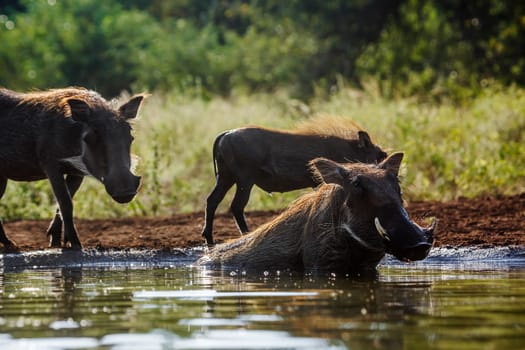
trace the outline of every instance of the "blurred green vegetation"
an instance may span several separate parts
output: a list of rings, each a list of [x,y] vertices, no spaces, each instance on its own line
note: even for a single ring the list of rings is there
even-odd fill
[[[134,126],[137,135],[133,150],[141,159],[138,170],[144,181],[139,196],[129,205],[116,205],[95,180],[87,179],[74,199],[76,217],[114,217],[126,215],[167,215],[204,209],[205,198],[214,185],[211,145],[217,133],[249,123],[288,129],[297,122],[323,113],[354,119],[374,136],[377,142],[389,151],[404,151],[403,186],[407,199],[447,199],[485,194],[511,194],[525,191],[525,3],[516,1],[408,0],[250,0],[181,1],[145,0],[46,0],[0,1],[0,85],[19,91],[78,85],[96,90],[106,97],[124,99],[134,92],[152,92]],[[54,198],[46,181],[31,183],[10,183],[0,203],[0,215],[3,219],[52,217]],[[247,210],[283,208],[301,192],[270,195],[255,189]],[[231,199],[231,192],[221,206],[225,211]]]
[[[248,92],[272,91],[286,86],[296,98],[309,99],[319,90],[330,91],[341,79],[359,88],[371,76],[378,82],[384,97],[421,95],[434,99],[451,98],[461,102],[477,93],[492,79],[506,85],[525,83],[525,2],[516,1],[484,0],[477,1],[449,0],[274,0],[166,1],[162,0],[85,0],[71,1],[49,0],[1,0],[0,5],[0,85],[22,90],[57,86],[78,85],[97,90],[107,97],[117,96],[123,91],[192,92],[205,97],[217,94],[226,96],[237,90]]]

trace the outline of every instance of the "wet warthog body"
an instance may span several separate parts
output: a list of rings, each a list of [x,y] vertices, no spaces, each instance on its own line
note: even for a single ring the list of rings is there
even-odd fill
[[[198,262],[202,264],[247,270],[260,270],[325,271],[343,274],[353,274],[373,271],[386,252],[402,260],[420,260],[426,257],[432,245],[435,222],[428,228],[422,228],[411,220],[403,206],[397,175],[402,157],[402,153],[395,153],[378,165],[360,164],[348,164],[342,165],[326,159],[318,158],[311,162],[313,170],[323,183],[318,189],[300,198],[278,217],[249,234],[230,242],[217,245]]]
[[[339,135],[319,134],[308,130],[294,131],[285,131],[273,130],[257,127],[246,127],[224,132],[217,137],[213,146],[213,158],[215,166],[216,184],[207,199],[205,223],[202,233],[208,244],[213,244],[212,234],[215,211],[229,189],[236,183],[236,192],[230,207],[241,234],[247,232],[248,228],[244,216],[244,209],[249,199],[251,189],[255,185],[268,192],[285,192],[308,187],[315,187],[319,183],[312,177],[308,167],[308,161],[318,157],[323,157],[339,162],[355,162],[376,163],[386,158],[386,153],[373,143],[367,133],[351,124],[352,130],[341,128],[344,132]]]
[[[73,221],[73,209],[72,198],[86,175],[92,176],[104,184],[106,190],[115,201],[122,203],[128,202],[136,195],[141,178],[133,175],[130,169],[131,164],[130,147],[132,141],[130,119],[135,118],[144,97],[140,95],[134,97],[116,109],[95,92],[80,88],[67,88],[24,94],[0,88],[0,199],[4,193],[8,179],[18,181],[33,181],[48,178],[58,203],[57,212],[48,230],[51,240],[51,246],[57,247],[61,246],[62,224],[64,228],[64,243],[79,250],[81,246]],[[0,240],[8,250],[16,248],[16,244],[7,237],[0,222]]]

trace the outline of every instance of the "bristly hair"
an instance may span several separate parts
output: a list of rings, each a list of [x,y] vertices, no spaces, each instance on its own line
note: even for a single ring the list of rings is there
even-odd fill
[[[339,137],[345,139],[356,139],[359,131],[364,131],[364,129],[351,119],[338,116],[322,114],[317,114],[317,115],[302,122],[298,123],[294,131],[302,134]]]
[[[67,87],[69,88],[47,90],[43,91],[35,91],[24,94],[21,94],[22,98],[21,103],[28,106],[39,106],[45,110],[67,112],[68,108],[66,102],[67,99],[72,98],[77,98],[82,100],[91,105],[100,105],[107,106],[107,101],[96,92],[80,87]]]

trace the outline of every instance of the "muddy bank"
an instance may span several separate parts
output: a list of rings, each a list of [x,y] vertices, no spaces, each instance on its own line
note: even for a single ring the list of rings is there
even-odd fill
[[[439,220],[434,243],[436,247],[499,247],[518,246],[525,247],[525,193],[513,196],[489,196],[472,199],[462,199],[446,202],[425,201],[408,203],[408,211],[417,223],[424,223],[427,218],[435,217]],[[183,249],[203,246],[204,241],[200,234],[205,216],[200,212],[187,214],[178,214],[171,217],[157,218],[148,217],[95,220],[76,219],[76,224],[80,238],[85,250],[93,249],[100,252],[114,249],[118,250],[141,249],[165,251],[170,252],[174,249]],[[50,221],[44,220],[24,220],[5,223],[6,232],[20,247],[21,252],[29,252],[48,249],[48,240],[45,233]],[[218,214],[214,226],[214,239],[219,243],[239,236],[233,220],[229,214]],[[249,226],[255,227],[266,222],[278,214],[277,212],[248,212],[247,217]],[[4,251],[0,247],[0,254]]]
[[[190,264],[203,254],[205,248],[200,233],[203,222],[203,213],[192,213],[175,215],[167,218],[132,218],[97,220],[77,220],[77,227],[85,250],[77,252],[66,249],[49,249],[45,231],[49,222],[42,220],[9,222],[5,224],[6,230],[21,249],[21,253],[0,255],[0,267],[5,271],[29,268],[56,267],[112,267],[116,266],[137,267],[165,267]],[[426,218],[437,217],[439,222],[435,238],[435,246],[428,258],[421,262],[413,263],[417,266],[447,268],[493,268],[499,266],[525,266],[525,194],[515,196],[463,199],[447,202],[414,202],[408,204],[408,211],[416,221],[423,223]],[[238,232],[230,215],[219,214],[215,226],[215,239],[219,242],[238,237]],[[273,218],[278,212],[249,212],[246,216],[253,228]],[[405,266],[389,256],[382,262],[383,266]]]
[[[130,218],[99,220],[76,220],[81,243],[85,246],[83,252],[75,252],[65,249],[49,249],[45,232],[49,223],[47,220],[27,220],[5,223],[6,232],[19,245],[21,254],[7,254],[2,256],[3,251],[0,247],[0,263],[7,267],[58,266],[82,266],[93,263],[109,266],[126,262],[127,266],[134,263],[163,266],[194,261],[204,248],[204,241],[200,234],[204,218],[203,213],[192,213],[175,215],[165,218]],[[437,217],[439,221],[434,244],[434,248],[448,248],[449,260],[454,257],[471,258],[473,248],[477,249],[473,257],[502,252],[509,248],[507,257],[525,259],[521,248],[525,249],[525,193],[515,196],[463,199],[447,202],[415,202],[407,204],[409,213],[418,223],[424,223],[427,218]],[[221,213],[216,219],[214,237],[218,243],[238,236],[239,234],[230,215]],[[263,224],[278,214],[277,212],[247,212],[248,223],[253,227]],[[499,248],[495,250],[485,250],[482,254],[478,248]],[[433,262],[431,253],[429,262]]]

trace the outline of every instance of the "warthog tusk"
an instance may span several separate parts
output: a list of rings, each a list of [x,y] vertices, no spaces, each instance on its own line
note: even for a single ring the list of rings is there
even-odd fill
[[[385,240],[390,241],[390,238],[387,231],[384,229],[380,223],[379,219],[376,216],[374,220],[374,221],[376,229],[378,232]]]
[[[140,157],[134,154],[130,154],[130,170],[133,174],[135,172],[138,165],[140,161]]]
[[[429,227],[423,229],[423,232],[428,242],[433,243],[433,235],[435,230],[437,226],[437,219],[435,218],[433,218],[432,222]]]

